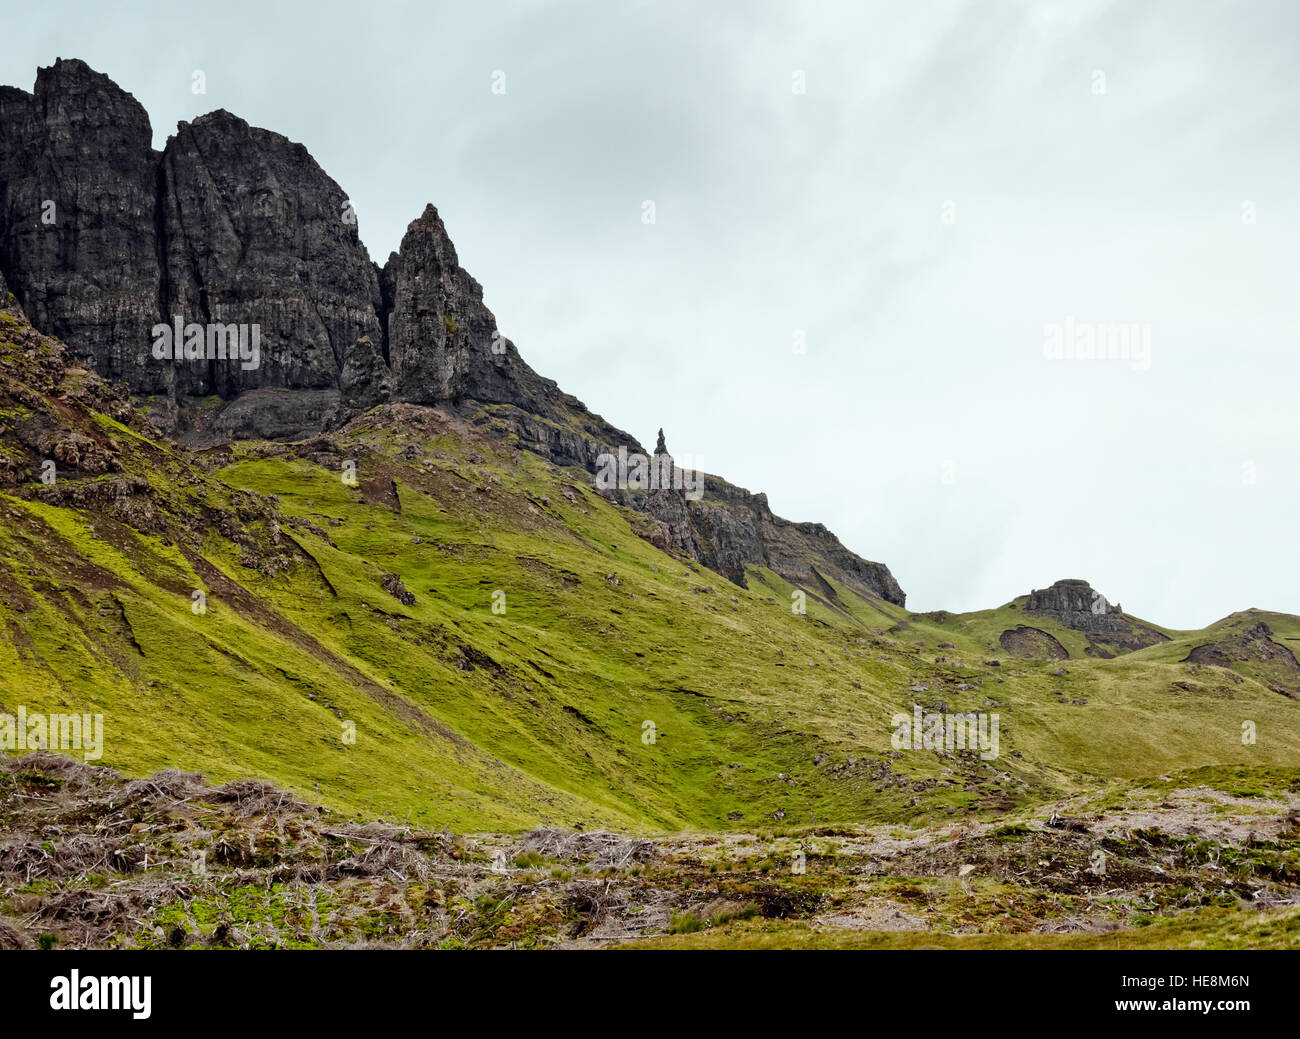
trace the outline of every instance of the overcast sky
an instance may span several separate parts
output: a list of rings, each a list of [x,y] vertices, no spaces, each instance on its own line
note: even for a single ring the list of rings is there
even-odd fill
[[[768,497],[779,516],[823,522],[858,554],[889,564],[915,609],[984,609],[1063,577],[1083,577],[1129,612],[1172,627],[1196,627],[1248,606],[1300,613],[1300,415],[1300,290],[1300,6],[1290,2],[852,3],[331,3],[113,4],[37,3],[6,23],[0,82],[31,89],[37,66],[80,56],[143,101],[160,148],[178,121],[221,107],[302,143],[355,201],[363,240],[381,263],[428,201],[438,205],[466,268],[484,284],[486,301],[530,364],[646,443],[664,426],[670,450]],[[1149,359],[1049,359],[1044,344],[1069,321],[1079,336],[1095,325],[1131,323],[1150,336]],[[194,70],[205,73],[206,95],[192,93]]]

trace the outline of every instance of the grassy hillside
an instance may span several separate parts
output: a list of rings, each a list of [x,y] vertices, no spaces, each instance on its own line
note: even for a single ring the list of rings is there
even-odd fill
[[[747,589],[656,549],[638,535],[645,518],[599,497],[585,471],[565,470],[438,410],[390,404],[333,435],[293,445],[250,443],[193,456],[156,440],[128,410],[103,411],[104,390],[9,310],[0,355],[0,458],[16,475],[0,499],[0,710],[103,712],[104,763],[132,776],[165,767],[202,771],[217,780],[261,776],[343,811],[461,829],[519,830],[541,823],[641,831],[848,822],[932,822],[961,814],[1038,804],[1108,783],[1210,764],[1300,767],[1300,704],[1244,663],[1229,669],[1182,662],[1191,650],[1267,620],[1279,640],[1300,638],[1300,619],[1281,615],[1234,615],[1205,632],[1165,632],[1173,640],[1110,660],[1087,657],[1080,634],[1035,617],[1070,652],[1068,661],[1015,659],[998,648],[1000,632],[1025,620],[1015,604],[977,614],[920,616],[829,582],[806,590],[807,614],[792,611],[793,587],[769,570],[752,569]],[[1001,754],[995,761],[891,748],[891,716],[913,708],[998,712]],[[62,464],[54,487],[38,479],[45,451],[71,458],[111,458],[111,465]],[[1257,743],[1242,745],[1244,721],[1255,723]]]

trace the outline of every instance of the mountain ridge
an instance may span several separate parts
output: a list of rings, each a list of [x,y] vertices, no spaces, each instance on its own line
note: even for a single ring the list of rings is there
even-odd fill
[[[434,205],[409,225],[400,249],[380,268],[362,245],[348,197],[301,145],[220,109],[181,123],[160,152],[153,149],[149,115],[133,96],[77,58],[39,70],[32,94],[7,86],[0,94],[0,270],[35,328],[66,343],[73,355],[148,403],[155,425],[187,446],[203,449],[241,438],[299,440],[329,431],[386,400],[440,406],[479,422],[556,463],[595,470],[599,456],[620,449],[647,455],[641,444],[528,367],[482,301],[482,287],[464,269]],[[687,501],[675,493],[617,492],[624,504],[648,513],[657,540],[743,586],[746,565],[764,565],[805,583],[822,570],[899,606],[906,596],[886,565],[861,559],[821,525],[792,523],[773,515],[764,497],[709,476],[702,501]],[[212,358],[161,362],[152,350],[157,326],[205,325],[211,351],[214,326],[255,326],[261,342],[254,369]],[[49,199],[49,183],[75,183],[68,198]]]

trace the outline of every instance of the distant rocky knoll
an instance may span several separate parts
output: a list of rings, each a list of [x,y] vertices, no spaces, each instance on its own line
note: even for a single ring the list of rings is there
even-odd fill
[[[61,60],[38,72],[34,92],[0,86],[0,272],[36,330],[65,342],[72,355],[149,404],[155,424],[185,445],[202,448],[240,438],[299,440],[341,426],[368,409],[390,401],[436,406],[472,419],[561,465],[595,469],[599,455],[621,447],[644,454],[640,444],[532,370],[498,329],[477,281],[464,271],[436,208],[427,206],[382,268],[370,261],[347,196],[300,145],[221,110],[181,123],[160,152],[153,148],[150,120],[138,100],[80,60]],[[651,520],[645,535],[741,584],[748,566],[766,566],[793,582],[815,582],[817,573],[902,606],[906,598],[886,566],[856,557],[820,524],[792,523],[773,515],[765,499],[710,475],[702,501],[688,500],[676,489],[621,496]],[[154,327],[179,320],[184,324],[258,327],[261,347],[255,368],[222,359],[160,360],[154,356]]]
[[[1218,667],[1240,672],[1261,681],[1274,691],[1292,698],[1300,696],[1300,665],[1291,649],[1273,640],[1273,633],[1268,624],[1261,621],[1239,633],[1209,644],[1195,647],[1183,661],[1187,662]]]
[[[1112,604],[1085,580],[1065,579],[1056,582],[1047,589],[1031,591],[1023,608],[1027,615],[1049,617],[1070,628],[1084,633],[1089,643],[1086,652],[1091,656],[1110,657],[1168,640],[1168,636],[1124,614],[1121,604]]]

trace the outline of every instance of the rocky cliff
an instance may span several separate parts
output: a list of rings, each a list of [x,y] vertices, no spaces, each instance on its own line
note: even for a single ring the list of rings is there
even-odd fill
[[[643,454],[642,446],[528,367],[483,302],[482,288],[462,267],[438,211],[429,205],[382,269],[369,259],[347,196],[300,145],[221,110],[181,123],[160,152],[153,149],[149,118],[137,99],[79,60],[61,60],[39,72],[33,93],[0,87],[0,272],[37,330],[64,341],[72,355],[149,403],[156,425],[183,443],[198,448],[238,438],[301,439],[343,424],[382,403],[403,402],[439,407],[478,422],[561,465],[594,470],[600,456],[620,448]],[[836,581],[902,605],[904,594],[885,566],[857,558],[820,524],[793,524],[773,515],[764,498],[709,476],[701,501],[671,493],[621,496],[652,519],[650,537],[742,584],[746,566],[767,566],[791,581]]]

